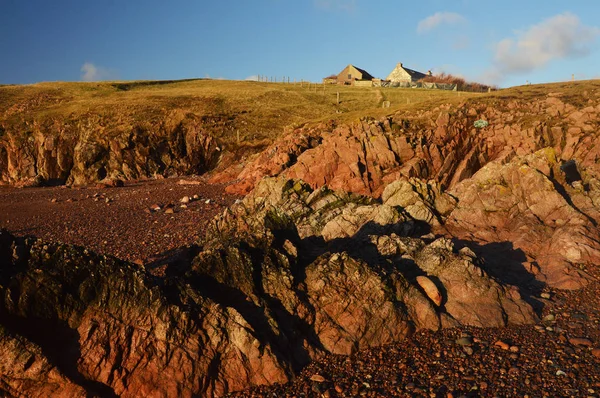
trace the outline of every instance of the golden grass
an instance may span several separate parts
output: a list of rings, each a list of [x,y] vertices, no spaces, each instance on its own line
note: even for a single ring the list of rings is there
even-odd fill
[[[172,126],[190,114],[207,119],[211,133],[215,135],[230,149],[241,146],[263,146],[265,142],[271,142],[281,134],[286,126],[298,126],[310,121],[317,122],[325,120],[354,120],[364,116],[383,116],[404,108],[428,107],[436,104],[462,100],[475,94],[415,89],[363,88],[302,83],[290,84],[241,81],[197,80],[177,81],[148,81],[81,83],[43,83],[21,86],[0,86],[0,128],[13,132],[26,131],[33,122],[40,126],[57,124],[89,128],[100,126],[104,134],[115,135],[140,127]],[[392,107],[383,109],[382,101],[390,101]],[[340,92],[340,104],[336,102]]]
[[[76,83],[43,83],[21,86],[0,86],[0,128],[13,131],[25,130],[32,122],[40,125],[61,123],[67,125],[101,124],[104,131],[127,131],[138,126],[176,123],[188,114],[206,118],[213,126],[211,132],[224,142],[235,146],[238,136],[247,145],[258,142],[272,141],[284,131],[284,127],[326,120],[352,121],[364,116],[378,117],[392,114],[400,110],[430,109],[443,104],[455,104],[469,100],[497,102],[513,99],[529,99],[556,91],[564,92],[565,97],[580,102],[584,91],[595,92],[600,87],[598,81],[525,86],[484,94],[435,90],[390,88],[369,88],[301,83],[294,84],[209,80],[197,80]],[[382,108],[383,101],[390,101],[390,108]],[[340,104],[336,103],[338,91],[340,95]]]

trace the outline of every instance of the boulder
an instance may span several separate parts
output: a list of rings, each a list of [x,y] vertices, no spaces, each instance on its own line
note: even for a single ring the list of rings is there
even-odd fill
[[[548,148],[527,156],[516,158],[504,165],[494,162],[485,166],[470,179],[458,184],[450,193],[458,199],[458,205],[448,218],[446,228],[455,236],[471,241],[478,241],[479,255],[495,242],[498,249],[503,241],[507,250],[490,251],[490,262],[499,264],[504,261],[498,257],[519,258],[509,268],[497,269],[497,276],[507,277],[511,272],[518,273],[523,263],[533,263],[540,269],[535,276],[538,280],[549,284],[554,287],[572,289],[585,285],[588,278],[580,269],[579,264],[597,264],[600,259],[600,240],[596,226],[597,210],[586,212],[592,206],[593,195],[575,189],[569,185],[560,169],[560,163],[553,149]],[[531,274],[522,270],[521,274],[527,276]],[[583,205],[578,207],[575,201]]]

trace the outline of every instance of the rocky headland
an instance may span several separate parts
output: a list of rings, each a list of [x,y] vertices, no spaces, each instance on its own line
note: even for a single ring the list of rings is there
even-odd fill
[[[600,86],[595,81],[521,91],[517,88],[473,99],[417,109],[401,110],[386,116],[311,122],[291,129],[254,156],[235,157],[199,116],[189,115],[151,131],[138,129],[85,136],[85,130],[35,124],[26,133],[5,122],[0,139],[0,179],[14,185],[66,184],[71,188],[2,188],[0,247],[0,390],[11,396],[220,396],[235,392],[240,395],[353,396],[524,396],[594,396],[600,388],[600,343],[598,303],[600,195],[597,136],[600,110]],[[33,208],[22,204],[23,191],[43,196],[35,222],[25,216]],[[208,176],[144,180],[149,177],[193,175],[209,172]],[[87,221],[104,214],[112,215],[109,223]],[[487,126],[474,127],[477,120],[487,120]]]

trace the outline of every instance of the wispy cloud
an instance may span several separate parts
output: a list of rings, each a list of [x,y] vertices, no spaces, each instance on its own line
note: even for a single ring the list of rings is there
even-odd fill
[[[417,26],[417,33],[421,34],[426,33],[434,29],[443,24],[452,25],[457,24],[466,23],[466,18],[459,14],[454,12],[439,12],[427,17],[420,21]]]
[[[86,62],[80,67],[81,76],[81,80],[89,82],[93,81],[112,80],[117,78],[117,74],[116,71],[100,66],[98,66],[90,62]]]
[[[465,35],[460,35],[455,37],[451,47],[455,50],[464,50],[470,47],[470,40],[469,36]]]
[[[351,13],[357,11],[357,0],[313,0],[314,4],[317,8],[325,10],[342,11]]]
[[[245,81],[257,81],[259,80],[259,76],[257,75],[253,75],[246,77]]]
[[[590,46],[600,34],[600,28],[583,25],[578,17],[570,13],[565,13],[554,16],[528,28],[527,30],[515,32],[515,37],[503,39],[495,45],[494,56],[491,68],[486,73],[488,79],[495,79],[497,84],[510,75],[528,73],[545,66],[552,61],[558,59],[581,57],[588,55],[590,51]]]

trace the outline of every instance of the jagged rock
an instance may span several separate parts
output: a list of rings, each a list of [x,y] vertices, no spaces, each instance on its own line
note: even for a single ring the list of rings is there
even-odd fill
[[[479,241],[480,250],[475,250],[479,255],[485,251],[487,246],[496,248],[488,251],[490,263],[504,263],[498,270],[506,278],[512,273],[518,273],[522,263],[530,263],[537,279],[559,288],[577,288],[586,283],[587,276],[576,265],[581,263],[596,264],[600,261],[600,238],[596,227],[598,212],[593,207],[593,195],[575,190],[567,184],[560,169],[560,163],[553,149],[548,148],[524,157],[515,159],[504,165],[493,162],[485,166],[470,179],[459,184],[450,193],[460,200],[455,210],[450,214],[446,228],[455,235],[465,239]]]
[[[452,188],[462,181],[469,178],[490,161],[505,162],[515,155],[524,156],[546,147],[552,147],[562,161],[576,159],[595,175],[599,175],[600,169],[596,161],[600,156],[600,147],[596,136],[599,107],[586,106],[579,109],[557,97],[544,97],[531,100],[493,101],[493,105],[475,100],[456,106],[440,107],[417,113],[405,111],[379,120],[365,118],[349,123],[334,123],[306,126],[280,138],[240,172],[222,173],[214,178],[219,181],[234,180],[228,191],[247,195],[262,177],[283,175],[304,180],[314,188],[326,185],[332,188],[378,197],[382,194],[386,185],[401,178],[416,178],[436,181],[446,188]],[[490,125],[484,129],[478,129],[472,126],[477,117],[485,118]]]
[[[393,292],[390,297],[389,287],[395,286],[395,292],[400,292],[401,285],[394,286],[392,281],[382,277],[365,262],[351,257],[347,252],[341,252],[323,257],[309,265],[306,270],[306,280],[307,292],[310,298],[310,303],[315,310],[314,329],[324,349],[332,353],[349,355],[359,349],[398,341],[410,335],[415,328],[408,315],[397,302],[398,297]]]
[[[456,199],[444,192],[438,183],[434,181],[425,182],[414,178],[409,179],[411,180],[401,179],[396,181],[388,185],[383,192],[382,197],[383,203],[390,206],[400,206],[413,218],[427,223],[433,225],[439,225],[445,218],[456,206]]]
[[[100,120],[94,120],[92,114],[86,119],[68,122],[60,119],[42,126],[34,121],[31,126],[11,126],[5,130],[0,138],[0,181],[25,185],[48,183],[64,183],[79,185],[94,183],[106,179],[108,183],[125,179],[135,179],[159,175],[194,174],[206,172],[215,166],[219,158],[217,142],[204,125],[202,119],[190,114],[184,116],[176,114],[166,118],[161,125],[142,124],[127,131],[112,131],[108,135]]]
[[[252,385],[287,381],[312,359],[326,352],[349,354],[363,348],[394,342],[407,337],[416,329],[458,325],[494,326],[535,321],[531,307],[521,299],[515,287],[503,286],[486,275],[468,251],[458,252],[449,240],[439,239],[428,245],[423,240],[407,236],[419,230],[413,220],[407,219],[392,207],[379,204],[368,198],[322,188],[315,190],[298,181],[276,178],[263,180],[250,195],[215,219],[199,252],[185,264],[167,270],[162,279],[150,275],[141,267],[65,245],[47,245],[36,239],[16,239],[5,232],[0,232],[0,325],[45,349],[48,344],[71,355],[69,363],[52,363],[57,359],[49,357],[47,361],[69,376],[76,392],[79,384],[87,393],[127,395],[218,395]],[[420,288],[416,278],[424,274],[434,281],[443,299],[439,309]],[[17,394],[33,395],[49,387],[40,379],[29,385],[13,384]],[[48,343],[42,332],[50,327],[55,331],[56,339]],[[332,228],[347,224],[350,229]]]
[[[23,337],[13,335],[0,324],[0,392],[9,396],[21,396],[26,392],[28,397],[46,397],[59,395],[66,397],[87,397],[86,390],[73,382],[61,372],[48,359],[40,347]]]
[[[117,260],[91,254],[85,250],[62,245],[56,246],[33,240],[19,241],[2,232],[2,275],[0,286],[2,325],[24,335],[46,349],[53,349],[61,354],[50,364],[79,377],[72,380],[91,392],[124,396],[152,395],[157,394],[183,396],[201,393],[211,395],[242,388],[250,384],[287,380],[285,363],[281,365],[269,346],[263,347],[250,331],[251,327],[236,309],[222,306],[188,286],[172,282],[162,287],[131,265]],[[25,246],[30,257],[15,261],[8,257],[10,246]],[[27,395],[36,394],[38,390],[32,382],[31,390],[24,384],[17,393]],[[47,330],[53,330],[54,342],[46,339]],[[68,363],[57,359],[63,356],[73,361]],[[35,380],[45,389],[45,382]]]

